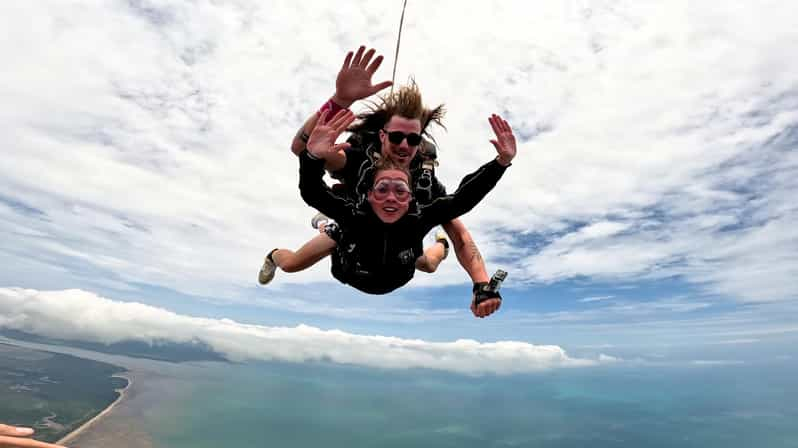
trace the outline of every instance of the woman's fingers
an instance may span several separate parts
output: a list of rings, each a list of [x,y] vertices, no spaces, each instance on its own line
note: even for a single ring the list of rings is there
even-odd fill
[[[329,109],[325,109],[319,114],[318,118],[314,127],[314,130],[319,127],[319,126],[324,125],[327,120],[327,117],[329,113]]]
[[[335,130],[336,134],[340,134],[341,132],[345,131],[348,126],[354,121],[354,114],[350,110],[346,109],[338,112],[333,118],[330,123],[330,126]]]

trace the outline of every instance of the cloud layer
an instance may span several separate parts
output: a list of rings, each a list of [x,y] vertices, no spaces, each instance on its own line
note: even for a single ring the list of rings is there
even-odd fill
[[[422,340],[391,337],[358,335],[336,330],[324,330],[304,325],[291,328],[240,324],[228,319],[208,319],[185,316],[139,303],[117,302],[82,290],[42,291],[14,288],[0,288],[0,328],[14,329],[48,337],[109,344],[129,340],[153,343],[160,341],[179,343],[202,342],[231,361],[272,360],[294,362],[323,361],[388,369],[424,368],[468,374],[506,374],[534,372],[553,368],[590,366],[618,361],[611,356],[603,355],[594,360],[569,357],[562,348],[554,345],[536,345],[515,341],[482,343],[472,340],[459,340],[451,342],[430,342]]]
[[[492,111],[506,115],[522,142],[513,168],[486,201],[464,219],[492,266],[500,263],[512,271],[512,282],[555,282],[575,278],[631,281],[678,276],[711,294],[742,301],[796,300],[798,287],[798,206],[792,198],[798,187],[798,59],[793,58],[798,6],[789,1],[750,2],[723,9],[709,3],[604,0],[540,4],[487,0],[463,9],[460,2],[409,3],[396,80],[414,75],[431,104],[446,102],[448,132],[438,132],[441,151],[440,175],[449,186],[492,155],[486,118]],[[0,284],[125,289],[144,284],[229,300],[253,285],[259,262],[273,246],[295,248],[314,235],[306,223],[313,214],[298,197],[296,161],[286,147],[298,124],[333,92],[335,74],[346,51],[366,42],[390,56],[376,77],[388,78],[398,16],[378,2],[342,5],[323,1],[295,2],[149,0],[69,3],[49,0],[0,4],[0,26],[9,37],[0,43],[7,70],[0,71],[0,265]],[[416,279],[415,285],[468,282],[459,265],[449,259],[436,276]],[[331,280],[326,262],[302,274],[278,275],[275,285]]]

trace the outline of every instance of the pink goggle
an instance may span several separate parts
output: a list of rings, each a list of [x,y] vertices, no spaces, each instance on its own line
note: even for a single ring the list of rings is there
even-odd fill
[[[381,201],[387,199],[390,193],[393,192],[395,199],[399,202],[409,202],[411,198],[411,192],[407,183],[399,180],[389,180],[385,179],[377,182],[373,188],[373,192],[376,199]]]

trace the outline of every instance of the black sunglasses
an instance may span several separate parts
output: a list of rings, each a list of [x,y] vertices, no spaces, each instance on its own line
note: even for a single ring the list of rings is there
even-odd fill
[[[406,138],[409,146],[416,146],[420,144],[422,140],[422,136],[416,133],[412,133],[406,134],[400,131],[393,131],[389,132],[383,129],[383,131],[387,133],[389,141],[394,144],[400,144]]]

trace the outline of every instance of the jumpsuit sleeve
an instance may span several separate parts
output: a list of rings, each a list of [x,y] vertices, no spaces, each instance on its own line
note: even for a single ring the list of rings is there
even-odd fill
[[[441,183],[437,177],[437,176],[434,177],[433,190],[433,198],[436,198],[446,196],[446,190],[445,186]]]
[[[507,167],[500,165],[496,160],[492,160],[473,172],[464,177],[457,189],[453,194],[440,197],[425,205],[419,207],[422,222],[424,227],[432,228],[437,225],[445,223],[466,213],[475,207],[495,186],[505,172]]]
[[[355,204],[348,200],[335,194],[323,180],[324,170],[324,159],[315,159],[310,156],[306,149],[299,155],[300,163],[300,174],[299,187],[301,196],[306,203],[320,212],[335,220],[340,221],[352,214],[355,208]]]

